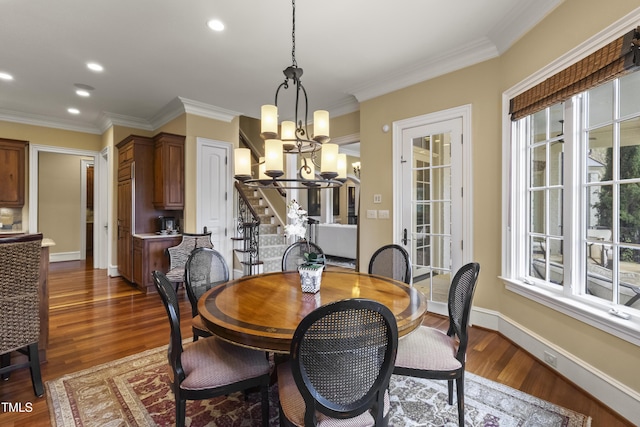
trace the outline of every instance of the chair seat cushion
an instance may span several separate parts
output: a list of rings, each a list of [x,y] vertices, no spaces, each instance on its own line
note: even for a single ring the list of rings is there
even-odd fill
[[[277,373],[278,377],[278,386],[280,403],[284,416],[293,424],[300,427],[304,427],[305,403],[292,374],[291,369],[290,362],[286,362],[279,365]],[[346,419],[335,419],[316,411],[317,427],[365,427],[374,426],[374,419],[371,414],[367,411],[357,417]],[[390,408],[390,402],[388,392],[386,390],[384,402],[384,415],[387,416]]]
[[[185,273],[185,269],[183,268],[174,268],[172,269],[171,269],[165,274],[168,280],[173,283],[180,282],[180,283],[184,282]]]
[[[186,377],[181,384],[181,389],[197,390],[223,386],[270,373],[270,367],[264,352],[238,346],[225,342],[214,337],[208,337],[186,345],[181,358]]]
[[[436,329],[422,326],[414,331],[398,340],[398,348],[395,366],[405,368],[429,371],[454,371],[462,368],[462,364],[455,357],[457,351],[458,343],[455,339]]]

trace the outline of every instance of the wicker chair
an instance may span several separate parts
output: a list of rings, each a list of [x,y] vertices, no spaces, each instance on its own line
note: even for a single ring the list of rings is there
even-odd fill
[[[412,274],[412,268],[410,258],[408,252],[401,246],[394,244],[390,244],[381,247],[373,254],[369,264],[368,270],[369,274],[374,274],[391,278],[397,280],[402,281],[407,284],[411,284]]]
[[[38,348],[40,329],[39,306],[39,280],[42,234],[31,234],[17,237],[0,238],[0,296],[0,374],[4,380],[9,378],[9,372],[29,366],[35,396],[43,396],[44,390],[41,375]],[[11,354],[14,350],[27,355],[27,362],[11,364]]]
[[[262,352],[231,344],[215,337],[208,337],[183,346],[180,324],[179,305],[177,295],[171,283],[162,272],[153,271],[154,283],[163,302],[169,318],[171,330],[168,357],[169,364],[172,370],[171,385],[175,397],[176,417],[176,427],[185,426],[186,408],[186,400],[201,400],[256,388],[260,390],[262,398],[262,426],[267,427],[269,420],[269,407],[268,392],[270,380],[270,368],[268,360]]]
[[[197,341],[199,337],[204,337],[211,336],[211,334],[203,323],[197,309],[198,300],[206,291],[217,285],[229,281],[229,270],[226,262],[222,255],[214,249],[206,248],[198,248],[193,251],[186,263],[185,286],[191,304],[193,320],[192,318],[193,341]]]
[[[173,247],[168,248],[167,251],[170,261],[169,271],[166,272],[166,276],[175,286],[177,292],[179,285],[185,281],[185,265],[190,255],[193,250],[201,247],[208,248],[213,248],[213,245],[211,241],[211,232],[201,234],[183,233],[181,243]]]
[[[282,258],[281,267],[282,271],[297,271],[299,265],[303,264],[305,262],[304,253],[313,252],[321,256],[321,263],[324,264],[326,263],[323,250],[317,245],[315,243],[303,241],[298,241],[286,248]]]
[[[450,325],[446,334],[436,329],[424,326],[420,327],[415,331],[399,340],[398,352],[394,374],[448,381],[449,405],[453,404],[453,380],[456,384],[459,425],[464,427],[464,379],[466,355],[468,340],[467,330],[471,306],[480,268],[479,263],[469,263],[460,268],[454,277],[449,292],[448,305]]]
[[[313,311],[305,317],[295,331],[291,346],[290,361],[278,365],[278,379],[281,426],[294,426],[305,427],[318,425],[383,426],[388,424],[389,409],[388,388],[393,368],[397,348],[398,334],[395,317],[387,307],[375,301],[364,299],[347,299],[325,305]],[[344,424],[335,421],[342,418]]]

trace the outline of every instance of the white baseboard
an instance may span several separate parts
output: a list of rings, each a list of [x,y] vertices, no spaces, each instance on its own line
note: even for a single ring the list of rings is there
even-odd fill
[[[68,252],[50,253],[49,260],[51,262],[58,262],[81,260],[80,252],[78,251],[74,251],[72,252]]]
[[[110,265],[107,270],[108,270],[108,276],[111,277],[116,277],[120,276],[117,265]]]
[[[640,405],[640,394],[570,353],[512,320],[497,312],[480,308],[473,308],[471,315],[471,323],[489,329],[497,331],[528,352],[533,356],[584,390],[635,425],[640,425],[640,414],[637,410]],[[556,357],[556,366],[551,365],[545,361],[545,351]]]

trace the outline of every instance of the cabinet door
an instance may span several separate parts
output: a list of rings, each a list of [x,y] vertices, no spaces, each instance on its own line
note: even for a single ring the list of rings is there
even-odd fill
[[[118,182],[118,234],[117,247],[118,268],[121,275],[127,280],[132,281],[133,277],[132,264],[132,238],[131,234],[132,210],[132,180]]]
[[[176,135],[168,134],[159,134],[155,137],[154,164],[154,205],[157,209],[170,210],[180,210],[184,208],[184,137]]]
[[[25,148],[28,143],[23,141],[0,139],[0,205],[10,208],[15,207],[21,207],[24,205],[25,183]]]

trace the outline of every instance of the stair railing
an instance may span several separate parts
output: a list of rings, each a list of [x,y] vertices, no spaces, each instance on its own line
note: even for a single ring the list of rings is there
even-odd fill
[[[238,206],[237,227],[236,232],[237,236],[236,240],[243,240],[243,249],[238,251],[243,254],[243,271],[244,275],[251,275],[259,273],[259,227],[261,222],[260,218],[250,203],[242,188],[242,185],[237,182],[234,184],[238,194]]]

